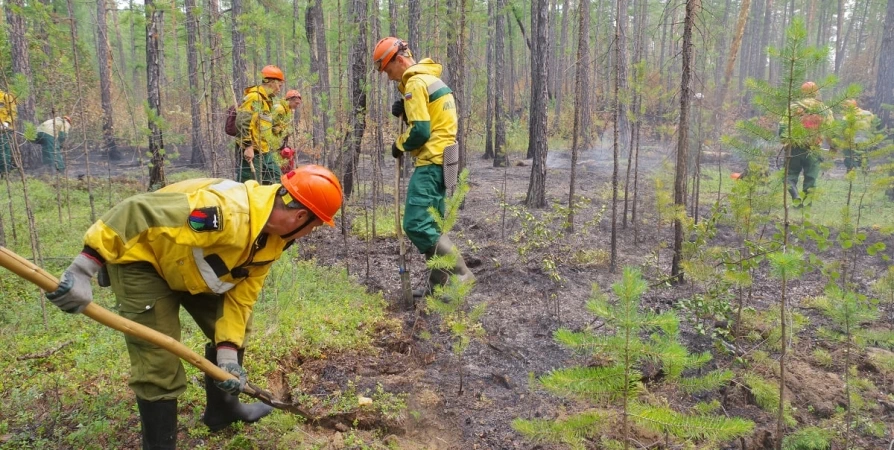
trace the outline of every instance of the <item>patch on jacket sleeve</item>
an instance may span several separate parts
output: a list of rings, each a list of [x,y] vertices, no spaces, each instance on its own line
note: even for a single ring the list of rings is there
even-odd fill
[[[191,229],[198,232],[211,231],[216,231],[222,228],[220,209],[217,207],[208,207],[193,210],[190,214],[188,219],[188,223]]]
[[[404,96],[405,100],[411,100],[413,97],[412,92],[407,92]]]

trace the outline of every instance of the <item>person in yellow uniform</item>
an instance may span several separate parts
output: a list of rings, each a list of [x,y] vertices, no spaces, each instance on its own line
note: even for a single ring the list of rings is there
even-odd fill
[[[133,196],[114,206],[86,231],[83,249],[62,275],[59,288],[45,296],[66,313],[81,313],[92,300],[91,278],[105,268],[122,316],[179,340],[181,336],[179,311],[182,306],[211,342],[205,347],[205,357],[237,378],[218,383],[206,375],[205,388],[207,401],[203,421],[213,432],[238,421],[254,422],[272,412],[264,403],[242,404],[237,397],[247,381],[242,358],[251,329],[252,310],[272,265],[293,242],[324,224],[334,226],[333,217],[342,205],[342,187],[332,171],[317,165],[301,166],[281,177],[280,184],[263,186],[252,180],[242,183],[225,179],[195,179],[176,183],[157,191]],[[177,397],[187,389],[185,370],[178,357],[162,348],[136,337],[125,337],[131,364],[130,388],[135,392],[142,425],[143,449],[174,449],[177,443]]]
[[[295,167],[295,153],[289,144],[289,137],[293,134],[294,130],[292,124],[294,112],[300,107],[302,100],[300,93],[294,89],[290,89],[286,94],[284,99],[279,101],[274,104],[273,117],[273,134],[278,144],[274,147],[278,149],[279,155],[282,158],[281,169],[285,173]]]
[[[17,105],[15,97],[10,94],[0,90],[0,177],[4,176],[14,168],[15,166],[11,151],[11,143],[14,137],[15,123],[17,115]]]
[[[236,121],[237,129],[236,143],[237,147],[237,157],[240,162],[237,171],[237,181],[243,181],[253,179],[264,185],[275,184],[281,175],[280,168],[275,162],[270,152],[272,144],[275,139],[273,131],[273,118],[274,98],[281,90],[285,82],[283,73],[277,66],[269,65],[261,69],[262,84],[244,89],[243,101],[237,109]]]
[[[818,98],[819,87],[811,80],[803,83],[800,89],[802,98],[790,106],[792,113],[792,123],[799,127],[798,133],[789,133],[787,129],[788,124],[784,122],[780,124],[780,134],[784,144],[791,146],[791,156],[788,162],[788,174],[786,178],[787,187],[796,208],[800,208],[814,190],[819,173],[824,151],[822,147],[823,142],[829,142],[828,134],[834,122],[833,116],[830,109]],[[800,194],[797,187],[800,175],[803,171],[803,184]]]
[[[35,143],[41,145],[42,163],[50,166],[55,165],[55,169],[60,172],[64,171],[65,165],[61,149],[71,128],[71,119],[67,116],[47,120],[37,127],[37,138]]]
[[[399,159],[405,152],[415,157],[415,169],[408,185],[403,224],[407,236],[418,250],[428,258],[453,254],[456,262],[453,268],[430,271],[428,288],[416,291],[415,295],[427,295],[435,285],[444,285],[451,275],[457,275],[461,282],[474,280],[474,275],[467,267],[462,256],[447,236],[441,234],[439,227],[429,213],[429,207],[433,207],[444,215],[446,190],[444,164],[444,153],[446,148],[455,145],[458,125],[455,101],[452,91],[440,78],[443,67],[427,57],[417,63],[413,58],[406,42],[394,37],[387,37],[380,40],[374,48],[373,59],[377,70],[386,74],[391,81],[395,81],[402,97],[392,105],[392,114],[404,118],[409,127],[392,144],[392,156]]]
[[[843,149],[844,162],[848,172],[857,169],[868,170],[867,154],[870,149],[868,144],[872,139],[873,123],[876,116],[871,112],[860,108],[856,99],[847,99],[842,103],[841,132],[838,141]]]

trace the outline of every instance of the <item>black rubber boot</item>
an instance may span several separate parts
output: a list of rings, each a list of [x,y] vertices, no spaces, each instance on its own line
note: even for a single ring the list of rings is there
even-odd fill
[[[219,389],[215,384],[215,380],[205,374],[206,406],[203,421],[211,431],[219,431],[238,421],[253,423],[272,412],[272,407],[260,402],[245,404],[241,403],[238,396],[231,395]],[[212,344],[207,344],[205,348],[205,358],[216,364],[217,350]],[[239,349],[238,354],[238,364],[243,365],[244,349]]]
[[[177,437],[177,399],[171,400],[150,401],[137,398],[137,402],[142,426],[142,450],[175,450]]]

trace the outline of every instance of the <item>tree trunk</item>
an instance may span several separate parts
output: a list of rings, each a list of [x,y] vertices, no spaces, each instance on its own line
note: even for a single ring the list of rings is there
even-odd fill
[[[326,135],[330,123],[329,118],[330,92],[328,55],[322,11],[322,0],[315,0],[309,3],[306,12],[305,23],[306,33],[310,49],[310,68],[312,77],[315,81],[313,87],[316,95],[312,96],[313,122],[313,147],[319,151],[327,145]]]
[[[837,5],[837,14],[835,51],[834,66],[834,72],[837,77],[844,57],[844,39],[843,37],[845,0],[838,0]],[[851,20],[852,25],[854,18],[852,13]]]
[[[421,40],[419,25],[419,21],[421,14],[420,0],[407,0],[407,5],[408,33],[407,37],[410,49],[418,52],[418,55],[414,53],[417,61],[424,55],[426,55],[425,49]]]
[[[231,16],[232,28],[231,36],[232,40],[232,46],[233,76],[232,80],[233,84],[232,88],[236,99],[240,99],[245,88],[249,86],[249,82],[246,76],[247,66],[245,58],[246,47],[245,36],[239,29],[242,19],[242,0],[232,0]]]
[[[218,144],[218,142],[229,143],[229,139],[224,135],[222,127],[212,125],[225,122],[224,111],[221,101],[222,98],[228,98],[232,95],[231,87],[224,84],[225,77],[222,62],[222,46],[223,36],[216,25],[220,17],[218,0],[208,0],[208,38],[211,55],[209,59],[209,77],[211,88],[208,94],[209,100],[208,108],[209,142],[211,149],[211,168],[213,176],[236,176],[228,171],[236,166],[235,153],[228,148],[233,148],[226,144]],[[217,156],[220,149],[223,153],[222,157]]]
[[[557,124],[562,124],[562,106],[565,68],[567,67],[565,55],[565,49],[567,48],[568,36],[568,24],[570,15],[569,10],[569,0],[563,0],[560,36],[559,43],[556,53],[556,64],[553,68],[555,109],[555,119]],[[556,132],[561,131],[557,129]]]
[[[161,12],[156,9],[155,0],[146,0],[145,4],[146,24],[147,96],[149,111],[148,123],[149,131],[149,151],[151,155],[149,189],[154,190],[166,186],[164,167],[165,162],[163,134],[159,126],[161,107],[159,51],[159,29]]]
[[[367,0],[351,0],[350,20],[358,27],[356,37],[352,39],[351,90],[352,115],[347,148],[347,154],[343,153],[344,169],[342,176],[342,183],[345,198],[349,198],[353,192],[355,171],[360,155],[362,139],[364,134],[367,103],[366,85],[370,66],[367,45],[368,28],[367,23]]]
[[[114,127],[111,90],[111,49],[109,45],[107,21],[107,7],[106,0],[97,0],[96,30],[96,46],[99,75],[102,112],[102,126],[103,142],[101,151],[106,152],[110,160],[117,160],[121,158],[114,139]]]
[[[494,126],[495,130],[493,144],[494,157],[493,162],[493,167],[504,167],[508,166],[506,143],[506,126],[507,116],[505,110],[505,97],[506,93],[505,82],[506,78],[505,69],[505,16],[502,12],[505,5],[505,0],[497,0],[496,11],[494,22],[493,45],[494,73],[489,75],[493,80],[494,88],[493,92],[494,100]]]
[[[7,0],[8,4],[5,8],[8,30],[7,37],[9,41],[12,73],[22,75],[29,86],[34,86],[33,82],[28,43],[27,30],[24,17],[19,13],[13,11],[20,11],[25,8],[23,0]],[[28,122],[35,123],[35,108],[34,93],[32,92],[27,97],[17,99],[18,109],[18,119],[20,123]],[[16,127],[20,129],[25,129],[21,126]]]
[[[198,29],[199,25],[195,0],[185,0],[187,43],[187,63],[188,79],[190,90],[191,130],[191,166],[205,168],[205,156],[203,152],[204,144],[202,137],[202,130],[201,111],[199,103],[199,73],[197,48],[198,42]]]
[[[490,159],[494,157],[494,143],[493,139],[494,127],[494,113],[496,92],[495,79],[494,39],[487,39],[485,44],[486,50],[486,108],[484,145],[485,149],[483,159]],[[496,28],[496,9],[495,4],[499,0],[487,0],[488,14],[488,36],[494,36]]]
[[[574,202],[576,179],[576,169],[579,152],[581,147],[585,147],[588,143],[589,113],[589,89],[588,82],[589,76],[588,71],[589,65],[588,61],[589,49],[589,25],[590,21],[589,6],[589,0],[580,0],[578,12],[579,25],[578,30],[578,41],[575,83],[575,105],[572,146],[571,169],[570,173],[568,205],[569,211],[567,222],[567,228],[570,232],[574,232]]]
[[[678,136],[674,191],[674,204],[678,211],[686,212],[686,205],[687,177],[686,177],[688,154],[688,136],[690,101],[690,82],[692,67],[692,30],[700,5],[700,0],[686,0],[686,16],[684,20],[684,26],[682,56],[682,76],[680,88],[680,115],[678,127]],[[674,254],[672,264],[671,275],[678,284],[683,281],[682,262],[682,250],[684,234],[683,222],[678,216],[674,221]]]
[[[875,90],[876,94],[874,97],[875,101],[873,108],[882,122],[883,126],[890,128],[894,127],[894,114],[889,110],[882,108],[882,105],[890,105],[894,104],[894,0],[888,0],[883,31],[882,43],[880,47]]]
[[[533,0],[531,8],[532,14],[532,41],[531,62],[532,82],[531,95],[528,156],[534,159],[525,204],[531,208],[541,208],[546,206],[545,187],[547,169],[546,164],[548,148],[547,135],[547,67],[549,47],[547,41],[548,33],[547,0]]]

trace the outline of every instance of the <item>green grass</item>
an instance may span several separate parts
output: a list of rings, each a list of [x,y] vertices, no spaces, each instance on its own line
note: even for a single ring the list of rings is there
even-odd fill
[[[139,444],[139,421],[132,392],[128,389],[129,360],[122,335],[81,315],[68,315],[43,300],[36,287],[0,268],[0,338],[4,342],[0,354],[0,448],[112,448]],[[273,267],[255,309],[254,328],[245,365],[251,381],[265,388],[267,376],[293,353],[311,357],[342,351],[375,352],[372,343],[377,331],[395,325],[386,315],[386,303],[380,294],[369,294],[340,269],[320,267],[313,262],[296,260],[296,249],[288,251]],[[293,448],[324,445],[299,427],[297,417],[278,411],[258,424],[212,435],[201,423],[205,393],[197,382],[203,375],[190,365],[184,363],[190,383],[180,402],[180,425],[194,446],[203,441],[199,448]],[[61,222],[52,186],[32,180],[27,183],[45,268],[57,277],[81,248],[83,234],[90,224],[88,196],[76,181],[71,184],[71,222],[65,205]],[[6,232],[8,247],[26,257],[31,257],[30,242],[20,182],[9,196],[4,182],[0,186],[0,212]],[[181,313],[183,343],[201,354],[206,339],[185,311]],[[138,183],[112,184],[113,203],[144,189]],[[94,287],[95,302],[111,310],[115,303],[110,289]],[[97,215],[107,210],[108,194],[100,182],[94,187]],[[21,356],[41,354],[65,344],[62,348],[43,357],[19,360]],[[18,239],[13,242],[11,224],[15,223]],[[14,212],[11,220],[9,210],[10,200]],[[360,393],[369,396],[383,393]]]
[[[849,183],[845,177],[838,176],[833,177],[827,172],[819,176],[814,200],[810,207],[801,209],[790,208],[790,217],[796,221],[806,218],[817,224],[838,228],[842,222],[842,214],[846,205]],[[876,228],[889,233],[894,231],[894,203],[885,196],[884,190],[873,186],[875,181],[881,178],[881,175],[871,173],[867,179],[859,175],[854,181],[851,204],[851,213],[855,221],[858,211],[858,204],[862,198],[860,228]],[[700,204],[707,208],[717,200],[718,183],[722,199],[730,195],[734,180],[730,178],[730,171],[722,169],[719,180],[717,167],[705,167],[702,172]],[[771,214],[781,220],[783,216],[781,194]],[[781,183],[781,177],[771,177],[771,182]]]
[[[379,206],[374,212],[370,207],[366,212],[355,216],[352,221],[351,228],[351,233],[361,239],[365,240],[372,237],[372,225],[375,224],[376,239],[390,238],[394,237],[396,233],[395,211],[393,206]],[[401,209],[403,215],[403,206]]]

